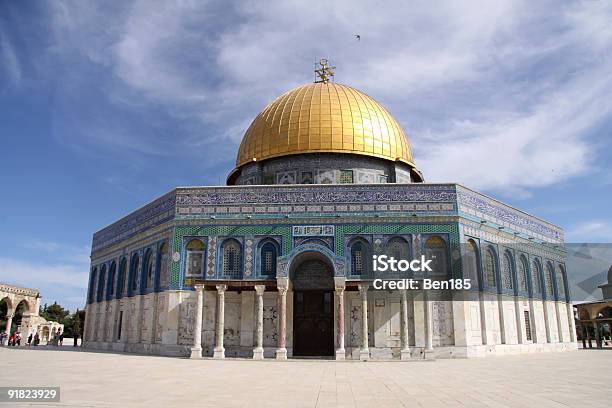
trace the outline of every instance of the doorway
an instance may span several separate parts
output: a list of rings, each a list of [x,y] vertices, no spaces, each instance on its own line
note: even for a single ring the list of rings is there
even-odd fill
[[[333,341],[334,337],[333,330],[333,295],[332,291],[311,290],[309,291],[299,291],[294,293],[294,349],[293,354],[296,356],[333,356],[334,352]]]
[[[292,279],[294,291],[293,306],[293,356],[334,356],[334,319],[333,274],[331,266],[321,258],[308,256],[293,270]]]

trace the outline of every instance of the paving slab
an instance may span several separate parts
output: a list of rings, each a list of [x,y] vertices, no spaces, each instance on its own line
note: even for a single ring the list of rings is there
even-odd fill
[[[0,347],[0,360],[4,369],[0,372],[0,386],[61,386],[61,399],[60,403],[36,404],[32,406],[91,407],[277,407],[377,407],[612,407],[612,389],[609,378],[612,367],[612,350],[579,350],[571,352],[519,355],[474,359],[437,360],[432,362],[372,361],[367,362],[318,360],[256,361],[237,359],[216,360],[208,359],[197,360],[52,348],[23,348]],[[28,406],[28,404],[0,404],[0,406]]]

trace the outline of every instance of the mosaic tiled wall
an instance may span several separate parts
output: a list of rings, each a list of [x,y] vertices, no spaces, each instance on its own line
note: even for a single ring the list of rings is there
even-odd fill
[[[252,217],[270,219],[286,217],[355,216],[387,216],[408,217],[415,215],[451,216],[456,215],[505,227],[513,231],[539,239],[555,242],[563,242],[563,231],[558,227],[495,200],[456,184],[437,184],[413,183],[409,184],[372,184],[368,185],[350,184],[332,185],[240,186],[179,188],[168,193],[149,204],[94,234],[92,253],[115,244],[158,225],[171,220],[212,218],[242,219]]]
[[[208,243],[216,241],[216,236],[235,237],[251,236],[255,235],[274,236],[282,236],[282,255],[286,255],[292,250],[292,225],[254,225],[232,226],[204,226],[180,226],[175,229],[173,252],[181,254],[184,237],[209,237]],[[459,243],[458,225],[454,223],[417,223],[407,224],[398,224],[360,225],[349,225],[335,224],[335,255],[344,256],[344,241],[346,236],[356,234],[406,234],[433,233],[448,234],[450,238],[450,244],[454,245]],[[180,259],[172,263],[170,289],[178,289],[182,287],[181,264],[184,260]],[[457,275],[460,271],[460,264],[453,265],[453,274]],[[208,250],[215,251],[214,246]]]
[[[270,226],[263,225],[259,226],[251,225],[245,226],[180,226],[175,228],[175,233],[173,245],[173,252],[180,254],[184,236],[212,236],[213,240],[213,249],[216,242],[216,236],[236,236],[259,235],[274,236],[272,235],[282,236],[282,248],[283,254],[287,253],[291,248],[291,226]],[[181,287],[180,267],[182,259],[177,262],[173,262],[171,267],[170,288],[177,289]],[[211,244],[210,238],[208,243]]]

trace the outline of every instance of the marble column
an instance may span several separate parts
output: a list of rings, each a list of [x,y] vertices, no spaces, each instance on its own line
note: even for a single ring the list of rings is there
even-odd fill
[[[542,302],[544,313],[545,328],[546,338],[546,342],[548,343],[552,343],[549,312],[547,301],[543,298]]]
[[[524,311],[522,310],[520,301],[518,297],[514,295],[515,318],[516,322],[517,336],[518,344],[527,344],[526,333],[526,323],[524,317]]]
[[[586,333],[586,337],[588,341],[588,348],[592,348],[592,339],[590,333],[589,326],[589,322],[585,321],[584,323],[583,321],[583,326]]]
[[[256,285],[254,286],[256,293],[256,306],[257,310],[256,317],[257,318],[256,325],[256,346],[253,351],[253,359],[259,360],[264,359],[263,336],[263,315],[264,301],[263,297],[265,290],[265,285]]]
[[[532,343],[536,345],[539,341],[538,334],[538,324],[536,316],[536,311],[534,305],[534,299],[530,296],[529,302],[530,318],[532,337]]]
[[[572,343],[576,342],[576,333],[575,320],[573,312],[573,307],[570,303],[566,303],[565,306],[567,310],[568,326],[569,326],[570,340]]]
[[[360,360],[365,361],[370,359],[369,345],[368,334],[368,306],[367,295],[369,287],[369,284],[359,284],[358,287],[361,296],[362,304],[362,332],[361,339]]]
[[[276,359],[283,360],[287,360],[286,337],[286,325],[287,303],[286,301],[287,287],[278,287],[278,320],[279,318],[278,327],[278,346],[276,352]]]
[[[12,321],[14,316],[12,311],[10,309],[7,313],[7,318],[6,325],[5,329],[6,337],[3,342],[5,346],[6,345],[8,344],[8,340],[11,334],[11,329]]]
[[[337,322],[336,320],[337,330],[336,334],[337,342],[337,347],[335,352],[335,356],[336,360],[345,360],[345,323],[344,319],[345,313],[344,301],[344,297],[345,285],[336,285],[335,289],[335,293],[337,298]]]
[[[598,348],[602,348],[602,342],[601,342],[599,330],[597,321],[593,321],[594,333],[594,335],[597,349]]]
[[[401,360],[406,360],[410,359],[409,337],[408,316],[408,299],[407,290],[402,290],[401,293],[401,347],[400,356]]]
[[[120,339],[120,333],[118,333],[118,321],[120,310],[120,299],[116,298],[114,301],[112,329],[112,335],[111,342],[118,342]]]
[[[197,298],[195,314],[194,331],[194,337],[193,344],[191,348],[191,353],[190,358],[194,359],[198,359],[202,357],[202,348],[201,344],[202,340],[202,316],[203,312],[204,292],[204,285],[194,285],[197,294]]]
[[[481,330],[481,340],[483,345],[487,345],[493,343],[494,343],[491,338],[491,331],[487,324],[487,315],[485,295],[483,292],[479,291],[478,295],[479,299],[479,306]]]
[[[507,344],[508,337],[506,331],[507,329],[505,319],[505,315],[503,295],[497,293],[497,303],[499,316],[500,334],[502,344]]]
[[[560,303],[559,301],[555,301],[556,320],[557,324],[558,338],[558,342],[561,343],[565,342],[565,340],[563,334],[563,330],[561,322],[562,321],[560,307]]]
[[[216,286],[217,290],[217,308],[216,331],[216,342],[214,350],[213,358],[218,359],[225,359],[225,350],[223,345],[224,335],[224,307],[225,303],[224,300],[225,292],[227,289],[227,285],[222,284]]]
[[[427,291],[424,291],[424,312],[425,334],[425,348],[424,352],[429,353],[433,352],[433,318],[432,305],[429,300]]]

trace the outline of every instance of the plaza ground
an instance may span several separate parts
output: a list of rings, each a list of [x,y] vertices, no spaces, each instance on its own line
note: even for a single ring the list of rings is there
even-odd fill
[[[231,407],[480,407],[609,407],[612,397],[609,377],[612,367],[612,350],[581,350],[563,353],[548,353],[487,358],[426,361],[346,362],[311,360],[268,361],[234,360],[199,360],[79,351],[74,351],[71,347],[57,348],[20,349],[0,347],[0,356],[3,369],[0,375],[0,386],[60,386],[62,401],[48,406],[127,407],[132,406]]]

